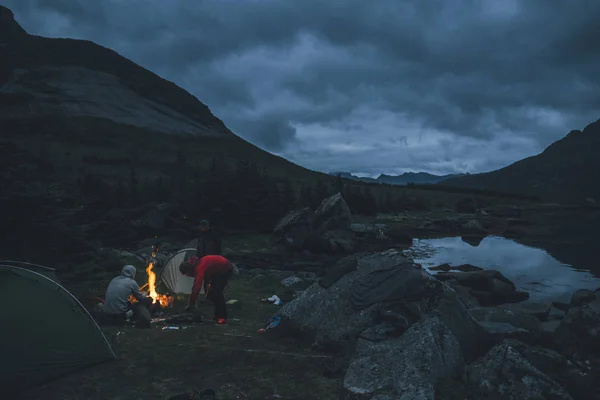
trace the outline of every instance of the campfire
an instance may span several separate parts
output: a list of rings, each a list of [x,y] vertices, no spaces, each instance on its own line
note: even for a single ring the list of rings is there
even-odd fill
[[[159,294],[156,289],[156,274],[153,269],[154,265],[154,262],[158,249],[154,249],[151,259],[148,264],[146,268],[146,273],[148,277],[148,282],[141,287],[140,290],[148,289],[148,295],[153,301],[153,305],[164,307],[168,307],[172,306],[174,300],[173,296],[163,294]],[[129,300],[134,303],[138,301],[132,296],[130,296]]]

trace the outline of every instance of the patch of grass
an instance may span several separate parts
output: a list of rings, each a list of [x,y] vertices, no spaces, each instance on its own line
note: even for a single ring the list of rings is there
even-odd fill
[[[271,240],[271,236],[268,234],[239,234],[235,235],[230,235],[223,239],[223,253],[227,256],[246,253],[267,252],[271,249],[272,245]]]
[[[48,400],[95,399],[165,399],[169,396],[195,388],[199,389],[210,387],[217,391],[219,399],[263,399],[275,393],[290,399],[316,399],[331,400],[340,398],[341,376],[331,372],[339,370],[340,358],[334,355],[316,351],[302,345],[295,338],[277,335],[277,331],[264,333],[256,332],[279,307],[259,302],[261,298],[281,290],[277,282],[269,279],[253,281],[241,276],[232,280],[227,291],[227,297],[239,300],[239,306],[229,306],[230,325],[226,327],[217,327],[208,322],[186,330],[164,331],[158,326],[145,330],[130,328],[106,328],[105,332],[111,341],[118,356],[117,361],[69,376],[23,395],[23,399],[43,398]],[[199,309],[205,317],[212,314],[212,306],[205,302],[199,302]],[[181,307],[185,299],[176,306]]]

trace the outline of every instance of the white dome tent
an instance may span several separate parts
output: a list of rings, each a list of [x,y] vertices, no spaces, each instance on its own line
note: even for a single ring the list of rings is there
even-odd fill
[[[194,278],[181,274],[179,267],[181,263],[196,255],[197,248],[186,248],[181,250],[180,250],[167,259],[162,268],[160,275],[160,279],[173,294],[191,294]],[[202,288],[200,293],[204,293],[204,289]]]

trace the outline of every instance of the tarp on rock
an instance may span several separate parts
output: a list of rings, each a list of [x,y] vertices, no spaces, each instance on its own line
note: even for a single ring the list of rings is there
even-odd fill
[[[379,269],[370,272],[356,277],[351,287],[351,296],[350,301],[351,305],[354,310],[361,310],[377,303],[391,303],[411,301],[415,301],[426,296],[430,291],[429,295],[440,291],[440,284],[412,262],[406,260],[404,263],[397,265]]]

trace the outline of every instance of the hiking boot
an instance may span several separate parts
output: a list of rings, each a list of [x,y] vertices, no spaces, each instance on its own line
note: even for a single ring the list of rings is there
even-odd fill
[[[228,326],[228,321],[225,319],[221,318],[216,320],[215,326]]]

